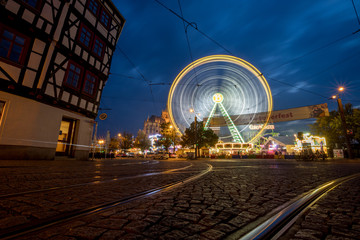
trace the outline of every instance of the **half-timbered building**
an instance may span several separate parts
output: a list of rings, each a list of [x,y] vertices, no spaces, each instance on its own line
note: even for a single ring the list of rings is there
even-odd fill
[[[52,159],[56,156],[66,156],[78,159],[88,159],[91,142],[94,121],[97,115],[102,91],[108,78],[113,54],[125,20],[110,0],[0,0],[0,159]]]

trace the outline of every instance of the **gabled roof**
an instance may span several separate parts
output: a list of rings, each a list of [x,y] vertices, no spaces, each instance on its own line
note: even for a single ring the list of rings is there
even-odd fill
[[[267,139],[269,140],[264,144],[265,146],[268,142],[272,140],[273,141],[277,143],[277,144],[284,145],[294,145],[295,139],[295,137],[293,136],[271,136]]]

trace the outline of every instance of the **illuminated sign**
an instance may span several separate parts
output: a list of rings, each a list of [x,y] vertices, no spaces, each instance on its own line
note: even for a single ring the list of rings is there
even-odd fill
[[[269,120],[274,123],[277,122],[291,121],[311,118],[315,118],[325,116],[329,116],[329,111],[326,103],[321,104],[289,109],[274,111],[272,111]],[[260,112],[262,113],[257,113],[237,115],[230,116],[236,126],[240,125],[244,125],[252,123],[253,124],[261,124],[267,122],[268,114],[267,112]],[[226,121],[221,117],[213,117],[210,122],[210,126],[226,126]],[[205,118],[202,120],[207,121],[208,118]]]
[[[263,124],[258,124],[256,125],[249,125],[249,129],[254,130],[258,130],[263,128]],[[273,125],[265,125],[267,126],[263,129],[273,129],[271,130],[275,129],[275,126]]]

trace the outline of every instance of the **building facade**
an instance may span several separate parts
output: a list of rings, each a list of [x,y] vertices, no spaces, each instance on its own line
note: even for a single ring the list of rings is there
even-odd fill
[[[159,116],[152,115],[149,119],[149,116],[146,121],[144,123],[144,127],[143,131],[147,134],[147,136],[159,134],[161,133],[161,129],[160,125],[163,123],[169,123],[170,121],[169,113],[168,113],[167,109],[165,110],[163,110],[161,114],[161,117]]]
[[[146,121],[144,123],[144,127],[143,131],[147,134],[147,136],[158,134],[160,134],[161,129],[160,128],[161,123],[165,122],[164,121],[161,117],[153,115],[149,118],[149,116]]]
[[[101,94],[109,75],[112,57],[125,20],[110,0],[1,0],[0,5],[0,159],[52,159],[56,156],[64,156],[80,159],[88,159],[88,155],[91,145],[93,125],[99,109]]]

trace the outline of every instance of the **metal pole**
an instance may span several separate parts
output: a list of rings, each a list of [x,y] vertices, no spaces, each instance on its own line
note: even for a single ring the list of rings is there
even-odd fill
[[[175,129],[173,129],[173,142],[174,146],[173,150],[173,154],[175,154],[175,147],[176,145],[175,140],[176,142],[175,137],[176,139],[175,135],[176,131],[175,133]]]
[[[195,119],[194,123],[195,129],[195,159],[197,159],[197,117],[195,112]]]
[[[341,99],[338,96],[337,101],[339,109],[339,111],[341,118],[343,129],[343,133],[345,137],[346,141],[347,149],[348,153],[348,157],[351,159],[353,158],[349,136],[347,133],[347,126],[344,111]]]
[[[92,160],[94,160],[94,156],[96,143],[97,139],[97,130],[98,124],[99,123],[95,122],[95,128],[93,140],[93,144],[92,155]]]

